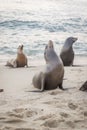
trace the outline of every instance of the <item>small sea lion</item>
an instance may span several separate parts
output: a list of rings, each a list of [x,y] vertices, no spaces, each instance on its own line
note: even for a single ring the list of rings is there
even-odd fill
[[[62,61],[57,55],[55,51],[53,46],[53,42],[50,40],[48,43],[48,44],[45,48],[44,56],[46,61],[46,64],[44,70],[43,70],[40,72],[39,72],[36,74],[35,75],[33,78],[32,82],[35,88],[41,89],[39,90],[41,91],[55,89],[59,86],[59,88],[63,90],[63,85],[62,87],[64,72],[64,67]]]
[[[67,38],[61,51],[60,56],[63,62],[64,66],[69,66],[73,65],[74,56],[74,52],[72,47],[73,43],[77,41],[77,38],[73,37],[68,37],[70,38]]]
[[[12,59],[8,61],[7,62],[6,66],[14,67],[14,68],[18,67],[22,67],[27,66],[28,68],[28,63],[27,58],[23,52],[23,45],[19,45],[17,49],[17,55],[16,59]]]

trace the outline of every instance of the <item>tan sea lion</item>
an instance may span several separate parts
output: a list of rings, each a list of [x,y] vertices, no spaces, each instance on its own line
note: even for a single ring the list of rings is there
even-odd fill
[[[68,66],[73,65],[74,56],[74,52],[72,46],[75,41],[77,41],[77,38],[73,37],[68,37],[70,38],[67,38],[61,51],[60,56],[63,62],[64,66]]]
[[[14,67],[14,68],[18,67],[22,67],[27,66],[28,68],[28,63],[27,58],[23,52],[23,45],[19,45],[17,49],[17,55],[16,59],[12,59],[8,61],[7,62],[6,66]]]
[[[55,51],[53,46],[53,42],[50,40],[48,44],[45,48],[45,52],[44,55],[46,62],[45,69],[40,72],[39,72],[34,76],[32,81],[35,88],[41,89],[39,90],[41,91],[55,89],[59,86],[60,89],[63,89],[62,85],[63,81],[64,71],[64,67],[62,61],[57,55]]]

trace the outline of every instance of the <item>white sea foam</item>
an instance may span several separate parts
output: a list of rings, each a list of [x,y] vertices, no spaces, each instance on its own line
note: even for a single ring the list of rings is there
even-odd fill
[[[38,57],[43,58],[44,49],[46,44],[47,44],[50,39],[53,40],[55,47],[56,52],[59,54],[64,42],[67,37],[72,36],[78,37],[78,41],[74,44],[74,48],[75,54],[80,55],[87,55],[87,1],[85,0],[72,0],[74,1],[66,0],[16,0],[0,0],[0,55],[1,59],[0,60],[11,55],[11,56],[15,56],[17,51],[16,48],[17,48],[19,44],[24,44],[24,50],[27,55],[33,58],[34,58]]]

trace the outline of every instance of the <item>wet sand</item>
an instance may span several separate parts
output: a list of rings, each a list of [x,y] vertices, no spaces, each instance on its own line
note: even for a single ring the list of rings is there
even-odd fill
[[[14,69],[12,68],[6,67],[3,65],[0,66],[0,89],[5,89],[3,90],[5,91],[0,93],[0,130],[74,130],[87,130],[87,92],[83,92],[79,90],[79,89],[83,83],[87,80],[87,61],[86,57],[80,58],[75,59],[74,66],[72,67],[65,67],[65,73],[64,77],[63,86],[64,88],[68,88],[68,90],[64,91],[60,90],[59,88],[54,90],[49,91],[45,91],[42,93],[28,92],[32,90],[37,90],[33,87],[32,82],[32,78],[34,74],[42,69],[44,65],[39,66],[31,63],[29,68],[18,68]]]

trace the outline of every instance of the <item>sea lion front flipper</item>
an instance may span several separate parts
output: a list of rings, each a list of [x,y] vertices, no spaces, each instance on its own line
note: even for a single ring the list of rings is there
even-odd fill
[[[42,72],[41,74],[41,91],[40,89],[41,92],[44,91],[45,81],[45,76]]]
[[[25,64],[28,69],[28,59],[26,58],[25,60]]]

